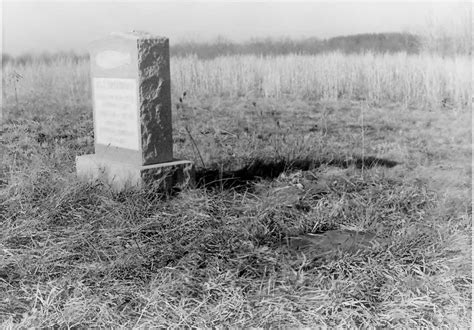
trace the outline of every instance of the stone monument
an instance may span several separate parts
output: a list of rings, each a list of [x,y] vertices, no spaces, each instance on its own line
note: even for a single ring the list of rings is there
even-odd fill
[[[155,36],[142,32],[113,33],[108,37],[92,43],[90,53],[93,104],[95,153],[76,157],[76,168],[78,177],[88,180],[100,179],[110,184],[114,189],[121,190],[128,186],[140,188],[148,184],[159,184],[167,190],[176,186],[182,187],[194,183],[194,164],[190,161],[173,159],[173,153],[169,42],[167,38]]]

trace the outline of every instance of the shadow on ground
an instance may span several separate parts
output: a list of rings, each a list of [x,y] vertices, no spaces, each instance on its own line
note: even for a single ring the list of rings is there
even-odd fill
[[[262,179],[272,179],[277,177],[285,171],[298,170],[306,171],[314,169],[324,165],[345,168],[352,166],[359,168],[371,168],[377,166],[392,168],[400,163],[390,160],[368,156],[370,157],[348,159],[312,160],[308,159],[284,160],[267,160],[257,159],[240,169],[231,171],[222,171],[218,169],[211,169],[207,168],[196,171],[196,180],[197,186],[211,189],[216,188],[228,189],[244,187],[255,181]]]

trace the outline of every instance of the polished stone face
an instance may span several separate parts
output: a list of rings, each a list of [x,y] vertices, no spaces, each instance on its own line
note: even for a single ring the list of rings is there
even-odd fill
[[[139,151],[140,150],[138,116],[137,83],[136,79],[105,78],[93,78],[92,84],[94,99],[96,134],[96,142],[103,145]]]

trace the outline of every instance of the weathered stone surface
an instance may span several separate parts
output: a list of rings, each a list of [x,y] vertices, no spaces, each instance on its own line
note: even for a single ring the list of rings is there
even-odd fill
[[[194,187],[195,183],[195,170],[193,161],[180,160],[176,161],[146,166],[142,166],[140,170],[143,184],[149,186],[158,186],[167,190],[177,188]]]
[[[118,191],[122,190],[126,188],[139,189],[148,186],[156,186],[160,189],[168,191],[174,188],[194,187],[194,165],[191,161],[180,160],[152,165],[144,166],[116,161],[93,154],[76,157],[76,168],[78,177],[88,181],[99,180],[109,185],[114,189]]]
[[[171,99],[170,72],[169,43],[168,38],[157,38],[150,39],[138,39],[138,63],[140,112],[141,138],[143,161],[143,165],[154,164],[154,163],[171,161],[173,159],[172,136]]]

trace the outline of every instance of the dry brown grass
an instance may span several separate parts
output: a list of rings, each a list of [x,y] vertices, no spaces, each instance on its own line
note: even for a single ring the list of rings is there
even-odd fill
[[[448,57],[427,54],[417,55],[408,55],[404,53],[380,55],[368,53],[364,55],[344,55],[340,53],[334,53],[314,56],[301,56],[295,55],[271,57],[243,56],[232,56],[222,57],[211,60],[200,60],[195,57],[171,58],[172,89],[177,98],[185,90],[191,98],[210,97],[214,96],[292,98],[332,101],[341,100],[363,100],[372,105],[383,105],[389,103],[397,103],[406,108],[422,108],[427,110],[461,108],[469,107],[471,100],[471,62],[468,56]],[[37,112],[46,111],[50,108],[69,108],[79,106],[90,107],[89,61],[74,62],[66,58],[51,64],[35,63],[24,66],[13,66],[8,63],[4,70],[6,104],[19,104],[14,114],[19,115],[24,103],[33,102],[39,98],[43,100],[38,106]],[[16,79],[18,73],[22,79]]]
[[[83,67],[76,68],[60,62],[61,75],[51,67],[35,80],[26,72],[35,68],[15,68],[24,74],[18,107],[9,95],[7,102],[9,118],[3,127],[0,200],[0,318],[3,327],[82,326],[86,327],[197,326],[283,327],[288,326],[470,327],[471,321],[471,238],[472,214],[470,185],[471,171],[471,112],[462,108],[428,111],[391,103],[379,107],[358,101],[323,102],[312,99],[243,97],[239,98],[191,96],[183,105],[194,115],[187,123],[208,167],[198,169],[199,187],[166,197],[153,190],[116,192],[101,184],[84,184],[75,179],[74,156],[92,152],[92,116]],[[357,251],[340,251],[322,258],[287,247],[285,238],[331,230],[360,230],[390,239],[390,244]],[[175,155],[199,162],[181,120],[174,121]],[[68,75],[80,82],[73,88],[67,84]],[[72,89],[78,93],[77,101],[67,101]],[[26,85],[35,92],[36,99],[25,92]]]
[[[175,59],[172,64],[172,74],[174,86],[177,90],[188,90],[193,95],[213,95],[285,97],[308,98],[320,100],[338,100],[342,99],[365,100],[372,104],[380,105],[389,102],[397,102],[407,107],[439,108],[448,106],[465,107],[470,101],[470,59],[466,57],[444,58],[433,55],[408,55],[403,53],[379,55],[368,53],[364,55],[346,55],[338,53],[313,56],[300,56],[296,55],[272,57],[240,56],[224,57],[206,61],[192,57]]]

